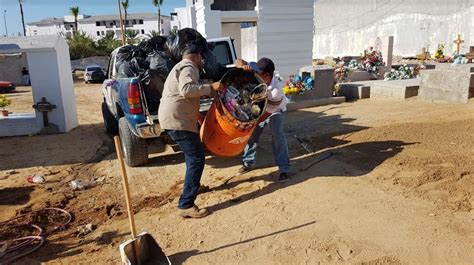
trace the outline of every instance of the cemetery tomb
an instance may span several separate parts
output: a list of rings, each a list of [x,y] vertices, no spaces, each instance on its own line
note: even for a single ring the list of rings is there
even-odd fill
[[[421,80],[419,98],[432,101],[441,101],[453,103],[467,103],[470,98],[474,97],[474,67],[467,65],[454,65],[456,66],[442,67],[438,70],[424,71],[421,72]]]
[[[378,81],[371,84],[370,91],[370,99],[397,99],[401,100],[416,96],[418,95],[418,91],[420,84],[420,79],[406,79],[404,80],[382,81]]]

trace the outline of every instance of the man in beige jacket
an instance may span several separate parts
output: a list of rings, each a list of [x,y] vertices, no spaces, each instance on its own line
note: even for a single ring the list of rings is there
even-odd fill
[[[200,99],[203,96],[211,96],[217,91],[223,87],[221,83],[217,82],[210,84],[202,84],[199,78],[199,71],[202,66],[202,57],[199,48],[194,44],[189,44],[184,48],[183,60],[173,67],[168,76],[165,82],[159,110],[158,112],[160,125],[179,146],[185,155],[186,169],[183,191],[180,197],[178,207],[179,215],[185,218],[200,218],[208,215],[210,213],[205,209],[199,209],[194,203],[197,196],[205,161],[205,157],[203,147],[200,139],[198,126]]]

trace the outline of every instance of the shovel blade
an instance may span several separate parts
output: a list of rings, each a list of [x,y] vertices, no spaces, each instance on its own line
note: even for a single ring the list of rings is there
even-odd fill
[[[119,247],[122,263],[123,264],[131,265],[148,264],[171,265],[170,261],[161,248],[152,236],[148,232],[143,232],[134,239],[128,240],[121,244]]]

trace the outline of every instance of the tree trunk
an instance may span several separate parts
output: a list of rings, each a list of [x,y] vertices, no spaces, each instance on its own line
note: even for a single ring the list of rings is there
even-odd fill
[[[127,25],[127,20],[128,14],[127,9],[124,9],[124,21],[123,26],[124,24],[123,28],[124,26],[124,31],[126,31]]]
[[[22,4],[20,1],[19,5],[20,3],[20,11],[22,20],[23,32],[24,36],[26,36],[26,31],[24,19],[24,14]]]
[[[160,4],[158,7],[158,33],[160,37],[161,35],[161,13]]]
[[[125,33],[123,25],[123,21],[122,17],[121,6],[120,0],[117,0],[119,16],[120,16],[120,21],[121,33],[122,45],[125,45],[126,44]]]
[[[78,26],[77,15],[75,15],[75,23],[74,21],[75,25],[74,35],[76,35],[78,31]]]

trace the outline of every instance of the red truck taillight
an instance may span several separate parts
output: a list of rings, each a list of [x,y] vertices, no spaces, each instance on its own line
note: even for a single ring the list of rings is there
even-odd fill
[[[129,112],[132,114],[139,115],[137,114],[142,114],[142,110],[140,102],[140,95],[138,83],[134,82],[131,82],[128,87],[128,96]]]

